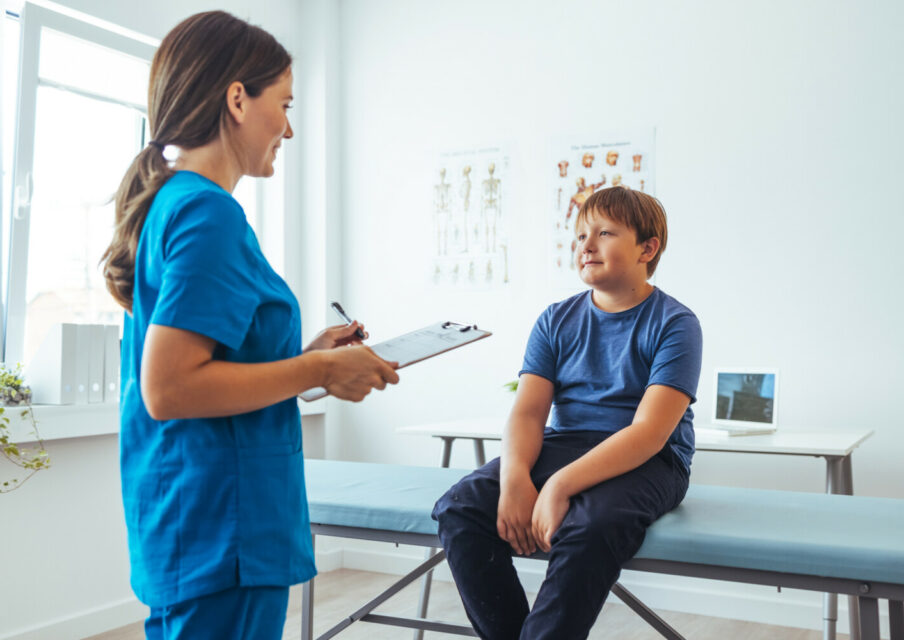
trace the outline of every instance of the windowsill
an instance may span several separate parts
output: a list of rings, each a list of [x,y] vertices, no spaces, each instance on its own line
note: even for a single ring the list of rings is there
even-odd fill
[[[40,436],[44,441],[68,438],[74,438],[117,433],[119,429],[119,403],[99,403],[95,404],[71,405],[32,405]],[[21,418],[22,406],[5,407],[5,416],[9,418],[13,442],[34,442],[35,439],[30,420]]]
[[[44,441],[114,434],[119,432],[119,403],[99,403],[76,405],[34,405],[33,408],[40,435]],[[30,420],[24,419],[20,416],[23,407],[5,407],[5,416],[9,418],[13,442],[26,443],[35,441]],[[310,403],[298,401],[302,416],[321,415],[325,413],[326,399]]]

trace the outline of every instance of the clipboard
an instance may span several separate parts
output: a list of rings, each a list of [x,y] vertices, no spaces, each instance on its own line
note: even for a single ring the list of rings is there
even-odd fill
[[[379,356],[387,361],[397,361],[400,369],[424,360],[490,336],[491,332],[478,329],[476,325],[468,325],[448,321],[436,323],[369,347]],[[306,391],[299,395],[302,400],[310,402],[329,395],[325,388],[317,387]]]

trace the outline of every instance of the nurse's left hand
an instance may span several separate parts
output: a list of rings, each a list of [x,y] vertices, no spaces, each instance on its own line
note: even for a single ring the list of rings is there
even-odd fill
[[[303,352],[332,349],[337,347],[361,344],[361,340],[355,333],[357,329],[361,329],[366,339],[369,335],[364,329],[364,325],[354,320],[353,324],[345,325],[337,325],[329,327],[320,332],[305,348]]]

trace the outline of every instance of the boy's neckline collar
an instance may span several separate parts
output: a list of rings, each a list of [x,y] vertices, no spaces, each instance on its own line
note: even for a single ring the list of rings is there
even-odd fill
[[[632,313],[644,306],[659,290],[655,285],[650,285],[651,288],[648,294],[640,301],[636,304],[628,308],[616,311],[608,311],[597,306],[593,296],[594,290],[590,289],[587,293],[587,301],[594,311],[605,316],[618,316]]]

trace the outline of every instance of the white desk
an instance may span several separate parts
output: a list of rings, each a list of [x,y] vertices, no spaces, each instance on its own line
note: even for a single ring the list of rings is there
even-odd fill
[[[826,459],[826,493],[853,495],[851,455],[856,448],[873,434],[872,429],[846,432],[825,432],[779,431],[764,435],[730,436],[704,429],[696,433],[696,451],[703,451],[822,457]],[[441,466],[448,468],[453,444],[456,439],[469,439],[473,441],[475,459],[479,467],[486,463],[484,441],[501,439],[506,418],[475,418],[398,428],[400,434],[425,435],[441,439],[443,443]],[[837,594],[824,594],[824,640],[836,640]],[[860,640],[859,609],[856,597],[849,596],[850,640]]]

